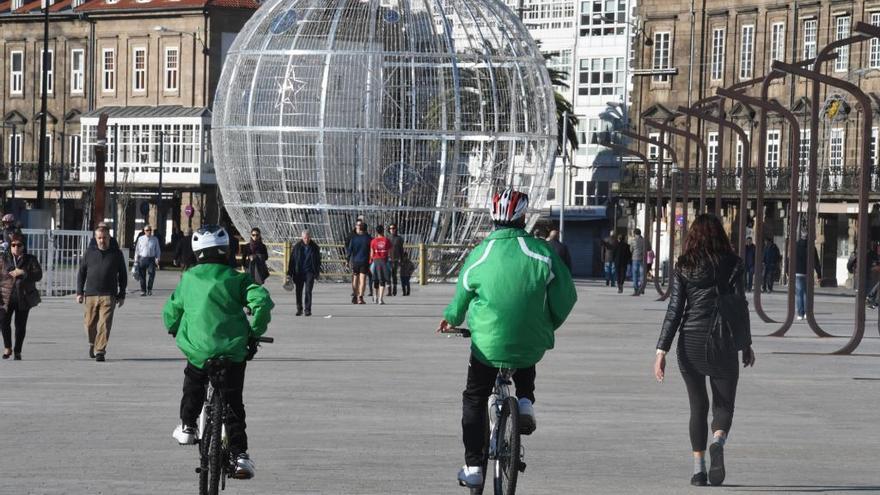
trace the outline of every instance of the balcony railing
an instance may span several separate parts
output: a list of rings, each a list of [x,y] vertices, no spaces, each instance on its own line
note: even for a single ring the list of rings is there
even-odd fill
[[[861,169],[854,167],[826,167],[821,184],[821,194],[828,196],[858,196]],[[750,168],[744,179],[740,170],[726,167],[717,178],[714,170],[706,174],[706,189],[714,194],[719,186],[723,194],[738,195],[742,187],[742,181],[745,180],[749,195],[755,195],[757,180],[755,170]],[[772,197],[788,196],[790,192],[790,180],[792,171],[790,167],[767,170],[765,180],[765,195]],[[644,168],[636,164],[629,164],[623,172],[619,189],[621,194],[636,196],[643,196],[646,178]],[[689,176],[689,196],[693,197],[700,189],[700,174],[692,170]],[[880,176],[878,167],[874,167],[871,175],[870,192],[880,192]],[[805,170],[801,169],[799,173],[799,190],[806,194],[808,184]],[[650,184],[651,196],[656,195],[657,175],[653,169],[647,178]],[[675,174],[677,196],[680,195],[684,185],[684,178],[680,171]],[[664,190],[668,194],[670,183],[670,176],[668,168],[664,172]]]
[[[63,170],[65,182],[70,181],[77,181],[79,177],[79,172],[76,166],[69,164],[52,163],[46,166],[45,182],[59,181],[59,172]],[[15,181],[19,184],[28,184],[37,182],[38,162],[22,162],[15,164]],[[4,163],[0,168],[0,182],[4,185],[10,184],[12,180],[12,166],[8,163]]]

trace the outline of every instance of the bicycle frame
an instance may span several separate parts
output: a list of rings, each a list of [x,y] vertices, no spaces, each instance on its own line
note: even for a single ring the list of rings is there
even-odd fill
[[[488,454],[489,458],[493,460],[497,458],[495,439],[497,438],[499,421],[501,416],[501,410],[505,400],[510,396],[509,389],[512,384],[512,378],[516,371],[515,369],[501,368],[498,372],[492,394],[490,395],[488,404],[490,417],[493,421],[490,421],[490,442]]]

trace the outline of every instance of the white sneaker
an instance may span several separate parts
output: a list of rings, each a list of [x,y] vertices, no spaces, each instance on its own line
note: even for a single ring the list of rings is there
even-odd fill
[[[458,480],[460,485],[472,488],[480,488],[483,484],[483,477],[482,468],[478,466],[470,466],[464,465],[458,473]]]
[[[240,453],[235,460],[235,471],[233,475],[234,478],[243,480],[248,479],[252,479],[255,475],[255,465],[247,453]]]
[[[804,320],[805,318],[805,316],[797,316],[797,320]]]
[[[535,431],[536,427],[536,422],[533,404],[528,398],[521,398],[518,400],[520,429],[520,433],[523,435],[529,435]]]
[[[186,426],[181,424],[176,427],[172,434],[173,438],[181,445],[190,445],[195,444],[198,436],[197,428],[192,426]]]

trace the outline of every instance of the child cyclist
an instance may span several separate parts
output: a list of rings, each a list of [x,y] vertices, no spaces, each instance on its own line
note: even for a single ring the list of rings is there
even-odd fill
[[[471,353],[466,385],[463,395],[462,425],[465,448],[465,464],[457,475],[461,485],[478,488],[483,482],[482,463],[486,429],[487,402],[499,368],[512,368],[517,370],[514,376],[519,407],[522,434],[531,434],[536,428],[534,410],[535,366],[547,349],[554,348],[554,332],[563,323],[576,302],[577,297],[570,271],[546,241],[531,236],[524,229],[529,196],[509,188],[493,197],[492,219],[496,229],[468,257],[459,275],[455,296],[446,309],[438,331],[443,332],[467,320],[471,333]]]
[[[185,272],[163,310],[164,324],[187,359],[180,410],[181,425],[177,426],[172,435],[181,445],[194,444],[198,436],[197,422],[205,397],[209,376],[203,369],[206,361],[213,358],[224,357],[233,363],[226,374],[224,395],[231,411],[226,423],[230,452],[235,459],[236,467],[233,477],[239,479],[251,479],[255,473],[255,465],[248,455],[244,404],[242,399],[246,361],[255,348],[251,341],[265,332],[270,319],[270,312],[274,305],[266,289],[256,284],[250,275],[236,271],[228,265],[229,235],[224,228],[212,225],[202,227],[192,237],[192,248],[198,264]],[[253,316],[252,323],[246,318],[245,307]]]

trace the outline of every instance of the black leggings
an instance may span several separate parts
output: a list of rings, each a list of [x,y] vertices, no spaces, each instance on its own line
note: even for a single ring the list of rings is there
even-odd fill
[[[488,397],[491,395],[498,369],[484,364],[471,355],[468,371],[466,388],[463,394],[463,413],[462,417],[463,439],[465,447],[465,463],[469,466],[481,466],[483,459],[483,451],[488,433],[486,429],[488,424],[487,417]],[[528,368],[518,369],[513,377],[516,388],[516,397],[521,398],[527,398],[534,403],[535,399],[534,395],[536,370],[534,365]]]
[[[229,443],[229,450],[234,455],[248,451],[248,444],[246,430],[246,415],[242,397],[246,366],[246,362],[232,364],[226,371],[223,393],[229,407],[229,414],[226,419],[226,425]],[[188,362],[184,372],[183,392],[180,408],[180,416],[184,425],[195,426],[204,403],[209,377],[206,371],[198,368]]]
[[[705,451],[707,444],[707,421],[709,410],[709,400],[706,387],[706,376],[695,372],[681,372],[688,392],[690,407],[690,415],[689,432],[693,451]],[[712,432],[719,431],[729,432],[732,424],[738,376],[727,378],[708,377],[712,391],[712,410],[713,418],[711,426]]]
[[[22,350],[23,342],[25,338],[27,322],[30,308],[25,305],[20,305],[17,299],[13,297],[8,308],[2,316],[2,323],[0,323],[0,328],[2,328],[2,336],[5,348],[12,348],[15,354],[20,354]],[[12,338],[12,327],[13,318],[15,325],[15,341],[13,347]]]

